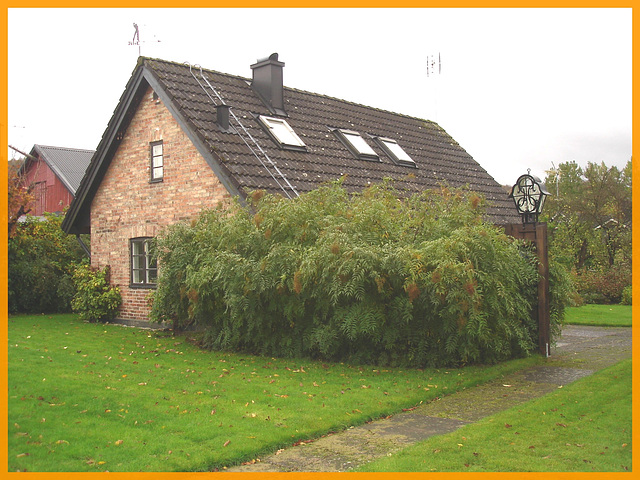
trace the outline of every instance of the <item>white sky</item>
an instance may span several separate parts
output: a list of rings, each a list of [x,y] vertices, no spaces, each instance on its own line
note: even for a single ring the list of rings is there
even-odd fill
[[[276,51],[284,64],[284,85],[436,121],[500,183],[511,184],[528,169],[543,179],[550,166],[571,160],[583,165],[590,161],[623,167],[632,155],[632,12],[624,9],[9,9],[8,48],[8,144],[27,152],[36,144],[91,149],[95,150],[137,61],[138,47],[127,45],[134,38],[133,22],[139,24],[142,55],[200,65],[208,69],[251,77],[250,65]],[[429,56],[441,54],[442,74],[426,75]],[[9,149],[9,158],[19,156]]]

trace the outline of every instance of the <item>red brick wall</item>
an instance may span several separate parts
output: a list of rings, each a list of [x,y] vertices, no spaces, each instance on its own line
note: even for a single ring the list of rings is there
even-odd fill
[[[130,288],[129,239],[139,237],[155,237],[168,225],[194,217],[204,208],[212,207],[231,198],[229,194],[160,100],[153,98],[153,90],[149,88],[136,112],[92,202],[91,209],[91,242],[92,264],[97,267],[111,266],[111,283],[120,285],[123,301],[119,318],[133,320],[147,320],[149,309],[147,300],[150,289]],[[150,142],[163,140],[164,166],[164,177],[162,182],[150,183]]]

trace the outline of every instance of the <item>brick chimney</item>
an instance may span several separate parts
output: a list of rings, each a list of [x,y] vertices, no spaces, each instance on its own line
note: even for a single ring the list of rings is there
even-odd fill
[[[274,53],[267,58],[258,61],[249,67],[253,70],[253,76],[251,86],[254,91],[259,95],[261,99],[269,109],[272,114],[282,115],[286,115],[284,107],[283,82],[283,68],[285,63],[278,61],[278,53]]]

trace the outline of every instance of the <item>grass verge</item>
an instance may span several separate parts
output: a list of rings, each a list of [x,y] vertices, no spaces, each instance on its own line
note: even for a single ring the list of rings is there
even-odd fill
[[[607,305],[587,304],[579,307],[568,307],[565,311],[565,324],[592,326],[603,326],[626,327],[632,326],[632,306],[628,305]]]
[[[110,325],[82,323],[73,315],[9,317],[8,417],[8,471],[206,471],[241,463],[292,444],[397,412],[445,394],[493,380],[541,361],[538,356],[488,367],[467,367],[460,369],[406,369],[313,362],[306,360],[268,358],[200,350],[182,338],[166,333]]]
[[[457,472],[504,472],[509,471],[532,472],[602,472],[631,471],[632,453],[632,397],[631,380],[632,360],[626,360],[567,386],[553,393],[464,427],[450,434],[435,437],[403,450],[398,453],[363,466],[359,471],[376,472],[414,472],[418,471]]]

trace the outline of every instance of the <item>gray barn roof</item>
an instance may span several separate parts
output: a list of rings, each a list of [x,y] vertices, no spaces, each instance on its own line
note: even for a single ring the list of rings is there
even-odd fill
[[[92,157],[95,152],[94,150],[89,150],[49,146],[35,144],[31,151],[31,155],[41,158],[51,169],[74,196],[79,186]]]

